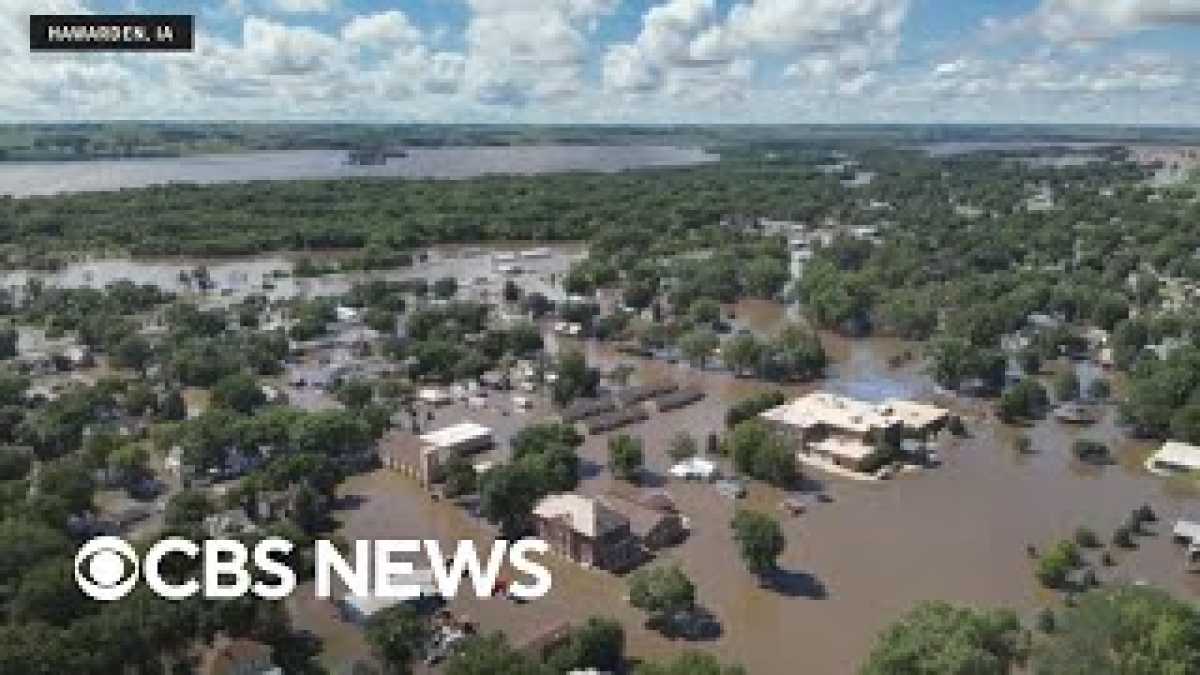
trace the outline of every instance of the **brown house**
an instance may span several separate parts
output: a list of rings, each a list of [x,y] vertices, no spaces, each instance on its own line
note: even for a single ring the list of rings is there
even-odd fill
[[[654,551],[677,544],[683,539],[686,533],[681,516],[676,512],[652,508],[643,503],[615,495],[605,495],[599,499],[603,505],[616,512],[628,520],[631,532],[648,551]]]
[[[619,571],[632,567],[640,557],[640,544],[631,531],[629,519],[595,499],[574,494],[561,494],[546,496],[532,509],[538,535],[556,552],[586,567],[593,567],[613,571]]]

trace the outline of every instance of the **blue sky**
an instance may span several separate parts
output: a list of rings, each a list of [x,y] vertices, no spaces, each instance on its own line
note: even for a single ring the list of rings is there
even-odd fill
[[[1200,115],[1200,0],[2,0],[0,15],[0,121],[138,119],[617,123],[1056,122],[1155,124],[1194,124]],[[161,12],[196,14],[197,50],[188,54],[29,54],[25,47],[28,13]]]

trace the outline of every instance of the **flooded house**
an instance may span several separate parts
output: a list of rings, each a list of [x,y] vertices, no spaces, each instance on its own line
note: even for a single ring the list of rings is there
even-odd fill
[[[1200,446],[1194,445],[1172,440],[1168,440],[1153,454],[1146,461],[1145,465],[1148,471],[1163,476],[1172,476],[1200,471]]]
[[[638,539],[647,551],[654,551],[677,544],[685,537],[686,533],[682,517],[676,512],[671,510],[653,508],[636,500],[613,494],[609,494],[598,498],[602,504],[628,520],[631,533]]]
[[[480,453],[494,446],[495,442],[492,430],[488,427],[472,422],[462,422],[418,436],[402,431],[393,431],[380,443],[380,459],[385,466],[411,475],[428,488],[441,480],[443,468],[451,459]]]
[[[538,537],[545,541],[553,551],[583,566],[615,571],[629,569],[640,557],[640,544],[632,532],[630,522],[625,516],[594,498],[573,494],[558,494],[545,497],[536,504],[532,512]]]
[[[760,417],[771,426],[796,442],[800,458],[813,457],[853,471],[867,471],[877,458],[881,439],[899,445],[903,438],[926,439],[941,430],[949,420],[949,411],[939,407],[917,402],[891,399],[879,404],[866,402],[826,392],[814,392],[761,413]]]

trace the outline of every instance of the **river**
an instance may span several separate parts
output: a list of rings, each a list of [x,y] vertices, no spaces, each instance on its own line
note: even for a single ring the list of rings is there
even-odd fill
[[[129,159],[68,162],[0,162],[0,195],[25,196],[137,188],[174,182],[213,183],[272,180],[386,177],[460,179],[492,174],[540,174],[581,171],[592,172],[611,172],[650,167],[692,165],[718,160],[717,156],[695,147],[657,146],[532,145],[528,146],[472,146],[408,149],[406,157],[389,158],[384,165],[362,166],[345,164],[345,150],[303,150],[199,155],[174,158]]]

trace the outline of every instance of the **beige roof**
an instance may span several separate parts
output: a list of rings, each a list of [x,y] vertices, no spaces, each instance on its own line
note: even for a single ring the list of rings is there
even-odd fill
[[[880,404],[866,402],[826,392],[818,391],[798,398],[760,414],[765,419],[805,429],[820,425],[830,426],[847,432],[862,433],[899,424],[915,428],[921,428],[949,414],[947,410],[932,405],[916,402],[892,399]]]
[[[1200,470],[1200,447],[1176,441],[1170,440],[1165,442],[1159,450],[1151,456],[1150,461],[1156,464],[1162,463],[1177,467],[1184,467],[1195,470]]]
[[[454,447],[462,443],[491,437],[491,428],[472,422],[462,422],[435,431],[424,434],[419,437],[422,442],[437,448]]]
[[[933,405],[919,402],[896,399],[888,399],[882,406],[883,410],[890,409],[892,416],[902,420],[906,427],[922,428],[942,420],[950,415],[949,410]]]
[[[876,451],[873,447],[856,440],[843,438],[835,436],[813,443],[812,447],[819,452],[833,456],[856,460],[861,460],[871,456]]]
[[[626,518],[594,499],[574,494],[547,495],[532,509],[535,516],[546,520],[559,519],[566,520],[573,530],[590,538],[596,538],[628,523]]]

